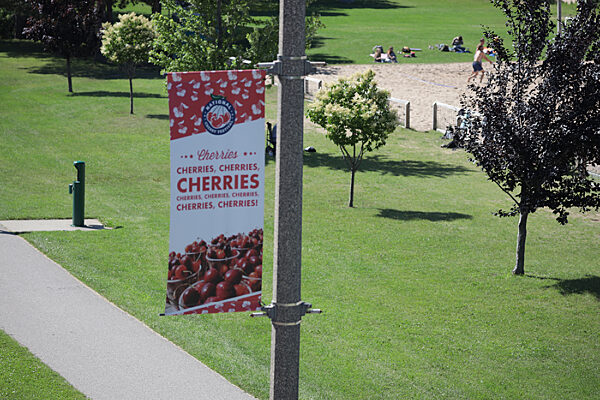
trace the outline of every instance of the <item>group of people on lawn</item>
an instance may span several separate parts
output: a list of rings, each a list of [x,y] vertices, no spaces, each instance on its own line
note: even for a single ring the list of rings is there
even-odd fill
[[[485,73],[482,65],[482,61],[485,60],[491,63],[492,62],[487,55],[494,56],[494,49],[485,46],[485,38],[481,38],[474,56],[474,60],[472,64],[473,72],[466,82],[470,82],[474,78],[481,73],[480,82],[482,81]],[[389,47],[387,53],[383,53],[383,47],[378,45],[379,46],[375,46],[373,55],[374,62],[397,63],[398,61],[393,47]],[[456,36],[452,42],[452,51],[462,53],[470,52],[466,47],[465,49],[462,36]],[[404,57],[414,57],[414,53],[411,49],[405,48],[408,49],[408,54]]]
[[[374,62],[393,63],[397,63],[398,61],[393,47],[389,47],[387,53],[383,53],[383,47],[379,45],[374,47],[374,53],[370,55],[374,57]],[[402,52],[404,57],[415,57],[415,53],[409,47],[403,47]]]
[[[395,53],[393,47],[389,47],[387,53],[383,53],[383,47],[381,46],[375,46],[374,51],[373,58],[374,56],[374,62],[378,62],[397,63],[397,58]]]

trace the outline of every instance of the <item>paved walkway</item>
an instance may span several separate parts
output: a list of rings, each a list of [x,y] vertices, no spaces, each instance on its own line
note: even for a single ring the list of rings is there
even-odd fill
[[[112,229],[104,227],[98,219],[84,219],[84,227],[77,227],[72,225],[72,219],[45,219],[43,220],[0,220],[0,232],[21,233],[39,231],[72,231],[77,230],[88,231],[93,230]]]
[[[125,400],[130,399],[250,400],[254,398],[241,390],[133,317],[121,310],[79,281],[20,237],[0,230],[0,327],[83,393],[93,399]]]

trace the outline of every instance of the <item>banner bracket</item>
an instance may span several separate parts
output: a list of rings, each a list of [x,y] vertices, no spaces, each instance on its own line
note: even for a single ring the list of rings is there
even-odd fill
[[[276,75],[281,78],[292,79],[301,79],[305,76],[314,73],[317,67],[326,65],[326,62],[312,62],[306,59],[306,56],[300,57],[287,57],[278,55],[278,59],[272,62],[263,62],[255,64],[257,68],[266,69],[266,72],[271,75]],[[284,68],[284,63],[285,65],[285,71]]]
[[[251,313],[250,317],[269,317],[275,325],[283,325],[296,324],[300,323],[302,317],[306,314],[318,314],[322,313],[322,309],[312,309],[312,304],[301,301],[297,303],[280,303],[272,302],[271,304],[261,307],[261,312]]]

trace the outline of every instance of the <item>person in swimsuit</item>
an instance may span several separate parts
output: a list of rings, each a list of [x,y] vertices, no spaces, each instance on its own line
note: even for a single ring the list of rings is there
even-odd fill
[[[474,78],[481,72],[480,82],[482,81],[485,73],[482,66],[482,59],[487,60],[491,64],[492,62],[486,55],[483,50],[483,45],[480,44],[477,49],[472,66],[473,66],[473,72],[469,78],[468,78],[467,82]]]

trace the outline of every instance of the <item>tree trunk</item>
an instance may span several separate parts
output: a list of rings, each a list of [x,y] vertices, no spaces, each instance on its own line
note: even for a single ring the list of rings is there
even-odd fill
[[[132,74],[129,74],[129,78],[130,96],[130,114],[134,114],[133,103],[133,95],[132,78]]]
[[[158,13],[160,14],[162,10],[161,4],[159,0],[154,0],[152,4],[152,13]]]
[[[216,9],[217,17],[217,47],[220,51],[221,50],[222,46],[222,0],[217,0],[217,5]]]
[[[349,203],[349,207],[353,207],[353,197],[354,197],[353,193],[354,189],[355,173],[356,172],[353,168],[351,171],[351,179],[350,192]]]
[[[512,272],[513,274],[518,275],[524,275],[524,260],[526,237],[526,227],[528,215],[528,211],[521,211],[520,214],[518,229],[517,245],[516,256],[516,264]]]
[[[108,22],[112,23],[113,21],[113,0],[107,0],[106,3],[106,13],[105,18]]]
[[[350,192],[349,203],[349,207],[353,207],[354,189],[356,166],[355,159],[356,161],[356,145],[353,145],[353,157],[351,161],[351,179]]]
[[[67,71],[68,85],[68,89],[69,93],[73,93],[72,85],[71,70],[71,57],[69,56],[66,57],[67,63]]]
[[[15,15],[14,19],[15,23],[14,28],[14,38],[16,39],[20,39],[24,38],[23,31],[24,27],[25,29],[27,19],[26,16],[22,15],[21,14],[17,12]]]

